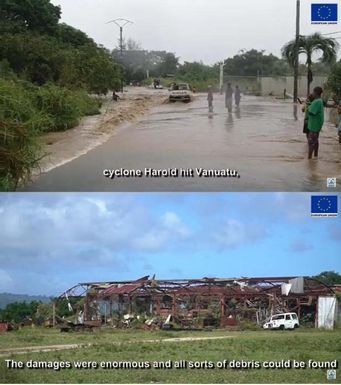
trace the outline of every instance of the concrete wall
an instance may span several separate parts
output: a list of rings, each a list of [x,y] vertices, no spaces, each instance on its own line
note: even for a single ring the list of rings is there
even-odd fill
[[[267,95],[271,94],[278,96],[283,96],[283,90],[286,89],[288,94],[293,94],[293,90],[294,78],[292,77],[281,77],[277,78],[271,77],[262,77],[261,80],[261,89],[262,95]],[[307,81],[306,77],[299,77],[298,88],[298,92],[299,96],[305,97],[307,94]],[[310,88],[311,92],[314,87],[319,86],[323,87],[327,80],[327,78],[322,76],[316,76],[311,84]]]
[[[270,94],[276,96],[283,96],[284,90],[285,88],[288,94],[293,94],[293,84],[294,80],[292,76],[288,77],[240,77],[234,76],[232,77],[228,77],[224,79],[226,83],[230,82],[233,87],[238,84],[242,91],[243,92],[248,91],[256,94],[266,96]],[[299,96],[306,97],[307,95],[307,79],[305,76],[299,78],[298,88],[298,92]],[[316,76],[313,81],[311,85],[311,91],[316,86],[324,86],[325,82],[327,81],[327,77],[320,76]]]
[[[237,84],[243,93],[244,92],[248,91],[255,94],[260,94],[261,86],[260,78],[254,77],[246,77],[232,76],[234,77],[229,77],[224,79],[224,83],[231,83],[233,89]]]

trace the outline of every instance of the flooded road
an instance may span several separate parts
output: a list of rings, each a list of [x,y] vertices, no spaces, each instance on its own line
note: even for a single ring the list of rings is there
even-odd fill
[[[338,182],[336,190],[340,192],[341,170],[341,146],[338,142],[336,128],[326,122],[320,137],[320,154],[318,159],[308,161],[306,137],[302,132],[303,114],[299,106],[296,112],[291,102],[278,101],[268,98],[244,96],[239,110],[234,109],[232,114],[228,114],[224,106],[224,96],[215,95],[213,114],[208,114],[206,95],[197,95],[195,100],[189,104],[176,103],[162,105],[154,109],[137,123],[118,129],[115,136],[105,143],[72,161],[43,174],[32,184],[25,189],[29,191],[326,191],[326,177],[337,177]],[[103,170],[122,169],[128,170],[161,169],[235,169],[241,178],[210,177],[200,177],[194,172],[194,176],[180,177],[116,177],[112,179],[104,177]]]

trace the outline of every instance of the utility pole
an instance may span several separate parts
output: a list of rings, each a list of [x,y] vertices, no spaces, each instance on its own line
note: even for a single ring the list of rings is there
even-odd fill
[[[120,32],[120,41],[119,45],[120,51],[120,58],[122,62],[123,54],[123,29],[126,25],[131,24],[133,24],[133,22],[126,19],[120,18],[116,19],[115,19],[108,22],[106,24],[112,23],[116,24],[119,28]],[[121,84],[121,91],[123,94],[123,79],[122,77]]]
[[[296,33],[295,44],[294,65],[294,84],[293,99],[294,103],[296,103],[298,99],[298,82],[299,62],[299,47],[300,27],[300,0],[296,0]]]

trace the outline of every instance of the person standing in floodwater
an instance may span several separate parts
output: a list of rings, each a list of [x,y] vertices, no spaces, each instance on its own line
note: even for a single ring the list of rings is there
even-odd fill
[[[234,92],[235,98],[235,104],[237,108],[239,108],[241,97],[241,95],[240,90],[238,85],[236,85],[235,90],[235,94]]]
[[[324,121],[324,107],[323,102],[321,97],[323,92],[322,87],[315,87],[313,91],[313,95],[314,99],[308,108],[308,131],[309,129],[308,138],[308,143],[309,147],[308,154],[308,159],[311,159],[313,155],[318,158],[319,142],[319,134],[322,128]]]
[[[308,125],[309,115],[308,111],[309,107],[314,99],[314,97],[311,93],[307,98],[305,102],[305,106],[302,108],[302,112],[306,113],[305,114],[304,119],[303,132],[306,136],[308,141],[309,134]]]
[[[212,86],[209,85],[208,88],[208,93],[207,98],[208,102],[209,112],[212,113],[213,111],[213,97]]]
[[[113,92],[112,99],[113,101],[117,102],[120,98],[120,96],[116,94],[116,93],[115,89]]]
[[[228,83],[226,88],[225,95],[225,105],[228,110],[229,113],[233,112],[232,111],[232,104],[233,90],[230,83]]]

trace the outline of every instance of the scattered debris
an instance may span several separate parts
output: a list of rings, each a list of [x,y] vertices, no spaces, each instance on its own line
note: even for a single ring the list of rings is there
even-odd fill
[[[114,327],[123,328],[138,327],[142,329],[150,330],[161,328],[169,330],[176,329],[188,330],[221,327],[237,327],[242,320],[247,320],[253,325],[262,326],[273,314],[294,312],[304,322],[317,326],[317,314],[319,297],[334,297],[334,291],[328,286],[310,277],[298,277],[218,278],[159,280],[146,276],[134,281],[87,282],[79,284],[63,293],[60,298],[66,297],[84,299],[84,311],[83,315],[84,323],[97,321],[98,325],[108,324]]]

